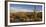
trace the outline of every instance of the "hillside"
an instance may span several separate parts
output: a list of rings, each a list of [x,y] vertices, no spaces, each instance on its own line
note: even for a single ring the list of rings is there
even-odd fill
[[[36,13],[32,12],[17,12],[15,13],[10,13],[10,21],[13,22],[31,22],[38,21],[42,21],[42,12],[34,12]]]

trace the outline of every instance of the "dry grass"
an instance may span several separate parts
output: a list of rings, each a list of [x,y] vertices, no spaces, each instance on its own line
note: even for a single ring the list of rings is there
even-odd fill
[[[38,21],[42,21],[42,12],[37,12],[39,13],[35,12],[36,13],[32,12],[18,12],[16,13],[10,13],[10,21],[13,22],[29,22]]]

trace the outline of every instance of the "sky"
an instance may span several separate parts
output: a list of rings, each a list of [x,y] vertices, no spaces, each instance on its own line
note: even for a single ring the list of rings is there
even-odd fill
[[[34,8],[36,11],[41,11],[42,9],[42,5],[31,5],[19,4],[10,4],[10,10],[18,12],[23,12],[21,11],[26,12],[33,12]]]

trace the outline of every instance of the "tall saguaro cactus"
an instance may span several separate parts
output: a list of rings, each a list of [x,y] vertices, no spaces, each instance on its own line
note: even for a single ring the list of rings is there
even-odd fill
[[[33,9],[34,13],[34,19],[38,18],[37,17],[36,8],[36,6],[34,6],[34,11]]]

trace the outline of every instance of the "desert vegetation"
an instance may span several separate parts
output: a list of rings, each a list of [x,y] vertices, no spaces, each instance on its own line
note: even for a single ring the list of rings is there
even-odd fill
[[[10,13],[10,22],[33,22],[38,21],[42,21],[42,12],[34,12],[36,13],[32,12],[18,12],[14,13]]]

